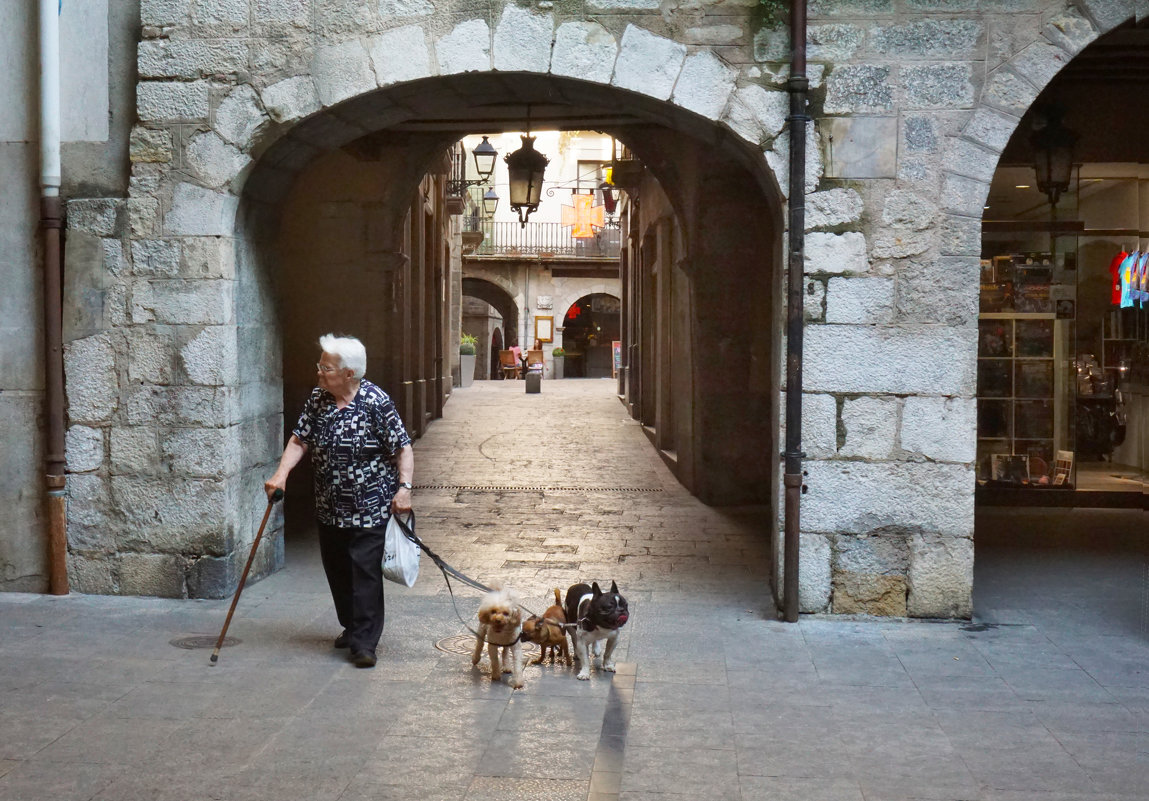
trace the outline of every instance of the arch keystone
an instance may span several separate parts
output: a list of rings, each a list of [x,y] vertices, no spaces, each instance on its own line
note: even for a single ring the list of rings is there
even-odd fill
[[[1050,19],[1045,29],[1045,34],[1048,39],[1072,54],[1076,54],[1096,39],[1100,34],[1096,27],[1075,8],[1070,7]]]
[[[451,32],[436,42],[436,54],[441,74],[445,75],[473,71],[487,71],[491,69],[491,37],[490,30],[486,22],[480,19],[472,19],[458,24]]]
[[[494,69],[507,71],[547,72],[550,64],[552,36],[554,29],[553,17],[548,14],[534,14],[527,10],[514,5],[506,5],[494,35]]]
[[[560,25],[555,37],[551,63],[551,74],[572,77],[605,84],[609,82],[613,72],[618,52],[618,45],[614,36],[601,25],[591,22],[568,22]]]
[[[319,110],[321,106],[314,84],[310,76],[296,76],[271,85],[263,90],[261,99],[271,118],[280,123],[301,119]]]
[[[391,30],[372,39],[369,44],[370,54],[377,82],[380,87],[400,82],[428,77],[432,74],[431,58],[423,28],[417,24]]]
[[[378,88],[367,50],[359,40],[350,40],[336,45],[316,48],[312,70],[319,98],[325,107]]]
[[[686,57],[686,47],[672,40],[661,37],[633,25],[628,25],[623,36],[611,85],[645,94],[664,101],[669,99]]]
[[[250,148],[254,135],[269,119],[261,107],[257,94],[250,85],[240,84],[219,104],[214,116],[214,128],[224,140],[243,150]]]
[[[1048,84],[1058,72],[1068,64],[1071,56],[1059,47],[1040,41],[1031,44],[1014,57],[1011,64],[1017,72],[1036,86],[1042,88]]]
[[[195,176],[201,180],[205,186],[215,189],[226,186],[251,163],[251,159],[233,146],[227,143],[215,133],[210,131],[196,134],[191,139],[185,151],[185,162]]]
[[[780,133],[785,123],[789,108],[789,98],[786,92],[771,92],[756,84],[751,84],[738,89],[734,94],[724,120],[733,131],[744,139],[757,145],[775,137]]]
[[[735,87],[737,71],[730,67],[708,50],[703,50],[692,54],[687,58],[675,86],[672,102],[686,109],[713,120],[720,117]]]

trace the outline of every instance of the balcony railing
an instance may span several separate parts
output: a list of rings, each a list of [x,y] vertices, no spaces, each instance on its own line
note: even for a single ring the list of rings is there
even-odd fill
[[[572,227],[554,223],[527,223],[524,229],[518,222],[497,222],[464,216],[464,231],[483,233],[483,239],[474,251],[475,255],[581,258],[618,258],[620,251],[620,229],[610,227],[599,229],[594,237],[577,239],[572,236]]]

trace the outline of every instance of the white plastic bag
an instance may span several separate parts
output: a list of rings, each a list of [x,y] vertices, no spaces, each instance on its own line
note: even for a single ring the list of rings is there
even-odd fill
[[[406,533],[400,523],[398,514],[392,513],[388,521],[385,533],[385,545],[383,565],[383,574],[384,578],[409,587],[413,586],[417,580],[420,560],[420,548]],[[415,526],[414,512],[409,512],[403,522],[413,534]]]

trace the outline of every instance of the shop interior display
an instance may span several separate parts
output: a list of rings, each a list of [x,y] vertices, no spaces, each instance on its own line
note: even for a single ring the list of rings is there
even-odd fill
[[[1088,229],[1082,221],[1011,221],[998,227],[986,223],[980,286],[978,355],[978,434],[977,477],[981,484],[1074,489],[1079,471],[1095,464],[1131,466],[1142,471],[1144,456],[1127,435],[1149,411],[1149,239],[1138,229]],[[1132,181],[1138,187],[1149,197],[1149,181]],[[1104,187],[1090,186],[1096,196]]]

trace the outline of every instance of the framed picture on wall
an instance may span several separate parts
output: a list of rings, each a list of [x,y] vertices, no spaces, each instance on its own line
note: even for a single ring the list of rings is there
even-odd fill
[[[536,316],[534,319],[534,339],[544,342],[549,342],[553,341],[553,316]]]

